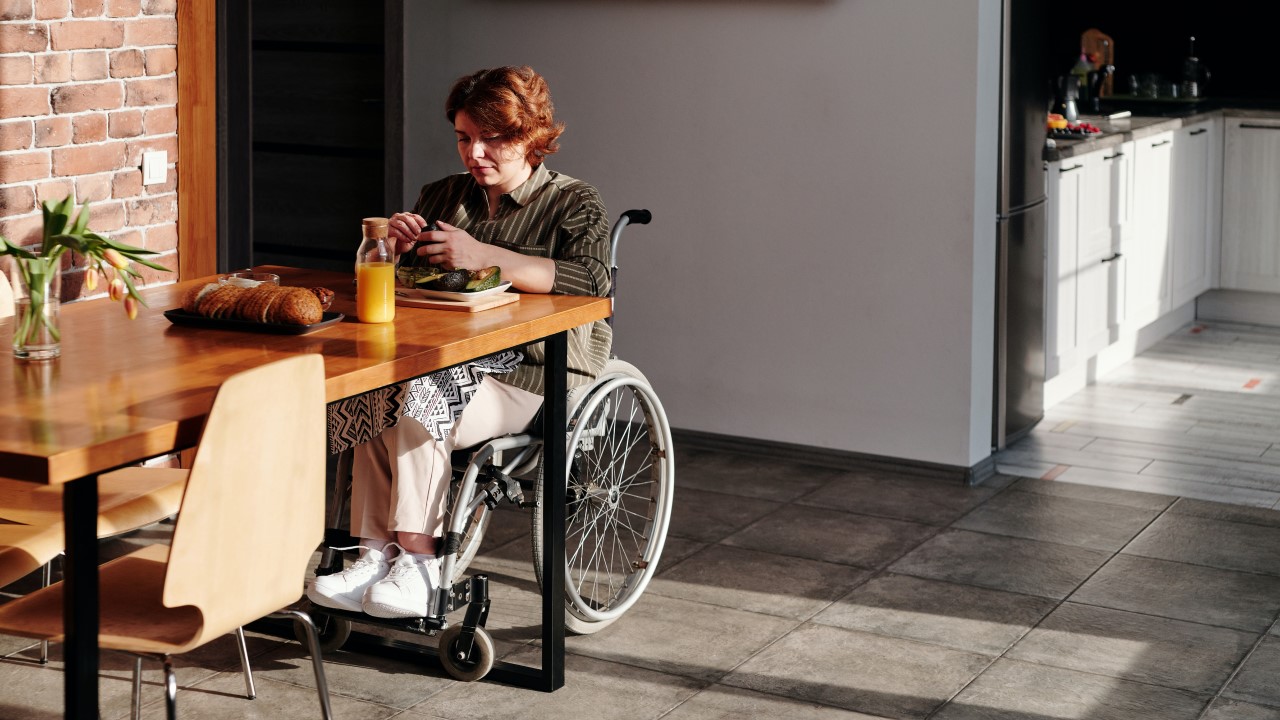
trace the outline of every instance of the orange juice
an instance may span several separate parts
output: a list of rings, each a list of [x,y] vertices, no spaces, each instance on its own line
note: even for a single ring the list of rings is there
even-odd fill
[[[389,322],[395,318],[395,297],[394,293],[395,281],[394,264],[389,262],[358,263],[356,268],[357,290],[357,317],[363,323],[380,323]]]

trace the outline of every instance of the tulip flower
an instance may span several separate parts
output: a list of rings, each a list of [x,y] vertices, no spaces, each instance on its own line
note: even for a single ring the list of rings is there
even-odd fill
[[[93,291],[97,288],[98,273],[96,268],[93,267],[86,269],[85,274],[84,283],[87,290]]]
[[[123,256],[120,252],[113,248],[108,247],[102,251],[102,257],[111,265],[117,269],[123,269],[127,267],[129,263],[128,259]]]
[[[136,318],[138,311],[138,302],[132,295],[126,295],[123,300],[124,310],[131,321]]]
[[[110,298],[115,301],[119,301],[126,297],[127,293],[127,289],[125,283],[119,278],[113,278],[109,286],[108,293]]]

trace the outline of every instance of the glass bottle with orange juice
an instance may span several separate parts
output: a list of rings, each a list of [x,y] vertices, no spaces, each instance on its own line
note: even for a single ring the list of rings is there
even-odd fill
[[[395,293],[394,250],[388,238],[388,218],[375,217],[363,219],[363,240],[358,251],[355,265],[357,318],[363,323],[383,323],[393,321],[395,313]]]

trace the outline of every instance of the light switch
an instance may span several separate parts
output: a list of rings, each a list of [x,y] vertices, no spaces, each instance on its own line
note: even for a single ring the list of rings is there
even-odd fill
[[[165,182],[167,173],[167,151],[151,151],[143,153],[142,171],[143,175],[143,185],[159,184]]]

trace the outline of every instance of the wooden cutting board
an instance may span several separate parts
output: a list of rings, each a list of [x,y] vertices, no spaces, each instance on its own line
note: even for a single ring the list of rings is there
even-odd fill
[[[509,292],[502,292],[470,300],[449,300],[401,297],[397,295],[395,302],[397,306],[438,309],[466,312],[478,312],[491,309],[519,301],[520,294]]]

